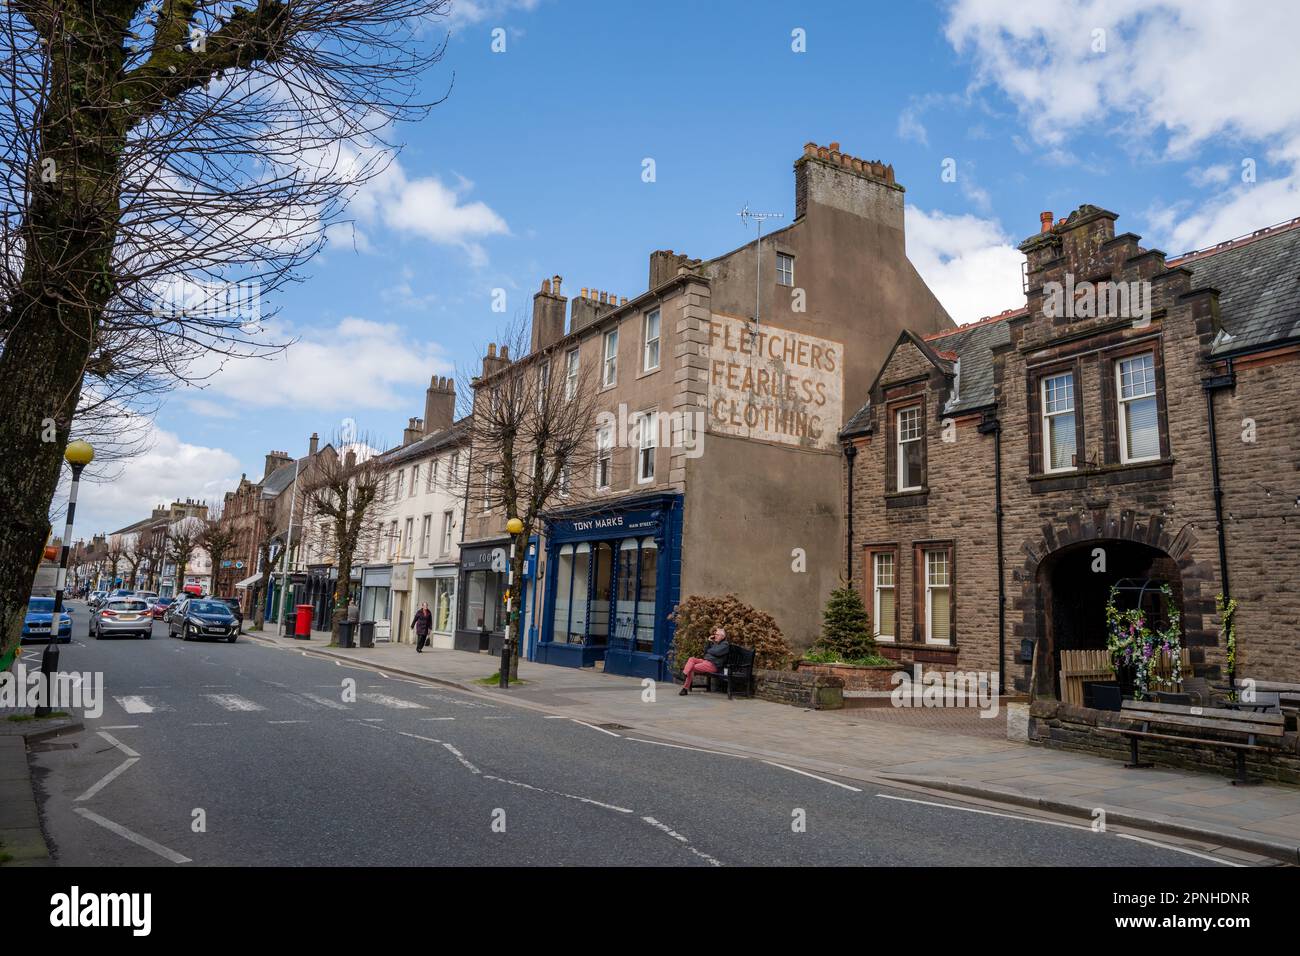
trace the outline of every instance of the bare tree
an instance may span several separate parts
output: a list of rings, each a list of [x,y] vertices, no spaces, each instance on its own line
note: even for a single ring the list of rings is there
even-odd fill
[[[165,557],[165,549],[158,536],[152,528],[141,534],[141,539],[137,547],[145,567],[146,589],[154,591],[158,591],[159,578]]]
[[[372,547],[380,531],[377,523],[396,495],[396,489],[390,489],[383,457],[374,453],[371,440],[366,436],[344,438],[341,434],[333,440],[334,447],[343,454],[320,459],[314,473],[304,482],[305,514],[330,520],[332,530],[332,548],[337,577],[331,631],[337,641],[339,624],[347,619],[352,565],[357,556]]]
[[[191,516],[176,520],[168,529],[166,539],[166,556],[175,566],[175,594],[180,595],[183,591],[186,572],[195,553],[201,547],[199,539],[203,526],[203,519]]]
[[[123,558],[129,570],[129,578],[123,583],[131,590],[139,589],[138,573],[145,556],[141,550],[143,536],[138,533],[124,535]]]
[[[8,518],[0,527],[0,649],[16,641],[71,430],[95,436],[126,422],[125,441],[139,437],[139,405],[179,378],[200,385],[228,358],[268,354],[283,345],[268,339],[263,304],[278,287],[302,279],[301,267],[323,246],[328,225],[341,221],[348,199],[390,161],[394,124],[422,117],[433,104],[416,102],[418,78],[444,53],[430,22],[448,12],[448,0],[150,0],[11,0],[0,8],[5,93],[0,110],[0,406],[0,493]]]
[[[523,526],[517,538],[525,543],[540,527],[543,515],[549,508],[582,508],[591,501],[591,474],[597,458],[595,397],[597,389],[594,367],[580,368],[576,382],[568,379],[562,366],[563,351],[554,347],[514,360],[503,360],[504,366],[488,375],[469,378],[459,392],[472,396],[472,410],[467,421],[470,455],[467,489],[471,499],[506,517],[519,519]],[[522,355],[529,341],[527,326],[520,320],[507,329],[503,343],[506,355]],[[511,677],[516,677],[520,646],[517,620],[520,601],[513,604]],[[521,592],[526,548],[515,548],[511,571],[516,590]]]
[[[234,549],[238,533],[233,524],[225,518],[220,505],[209,505],[208,516],[199,528],[197,536],[197,544],[207,552],[211,560],[212,572],[212,595],[220,595],[220,588],[218,580],[223,559]]]
[[[117,589],[117,571],[125,556],[126,548],[126,542],[124,536],[115,534],[108,538],[105,557],[110,569],[110,579],[109,590]]]

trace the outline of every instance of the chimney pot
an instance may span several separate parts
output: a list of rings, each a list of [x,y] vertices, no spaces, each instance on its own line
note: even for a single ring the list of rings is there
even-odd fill
[[[552,290],[555,295],[560,295],[562,278],[561,276],[557,275],[552,277]]]
[[[830,144],[830,149],[833,151],[840,151],[840,143],[837,141],[832,141]]]
[[[1051,211],[1044,211],[1040,213],[1040,232],[1047,232],[1052,228],[1053,214]]]
[[[541,291],[546,294],[550,294],[551,290],[551,279],[543,279],[541,285]]]
[[[488,357],[492,358],[496,357],[496,343],[489,343],[488,348]]]
[[[502,344],[501,349],[501,358],[505,360],[509,360],[509,346],[505,344]]]

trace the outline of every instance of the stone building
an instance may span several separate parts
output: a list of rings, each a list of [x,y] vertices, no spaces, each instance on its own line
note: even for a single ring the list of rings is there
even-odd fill
[[[531,619],[527,633],[530,656],[545,662],[585,667],[601,660],[610,672],[665,678],[672,628],[667,616],[684,595],[734,593],[774,616],[794,645],[806,645],[816,632],[823,603],[842,571],[840,466],[836,433],[846,420],[844,397],[864,395],[895,338],[905,326],[927,333],[952,327],[951,320],[908,260],[904,240],[903,189],[890,166],[809,142],[794,165],[794,219],[785,227],[707,261],[664,250],[650,254],[647,289],[629,299],[585,288],[569,303],[556,276],[534,296],[531,349],[524,357],[488,352],[480,382],[490,388],[496,377],[544,365],[552,377],[596,369],[596,409],[607,417],[595,437],[600,453],[594,473],[570,477],[585,499],[580,510],[555,501],[535,561],[547,570],[523,584]],[[491,589],[491,553],[509,545],[503,531],[506,518],[469,502],[461,570],[483,571]],[[477,646],[479,620],[467,622],[464,638]],[[476,469],[492,462],[476,450]]]
[[[1059,650],[1105,647],[1104,606],[1113,583],[1169,584],[1197,675],[1224,678],[1227,664],[1214,602],[1221,591],[1238,600],[1237,676],[1277,681],[1300,681],[1300,592],[1292,563],[1300,549],[1300,423],[1291,407],[1300,389],[1300,219],[1174,259],[1114,230],[1115,213],[1084,205],[1061,222],[1044,212],[1040,232],[1020,244],[1027,261],[1025,307],[936,335],[903,331],[867,393],[867,401],[843,429],[848,575],[860,587],[885,654],[941,669],[1000,671],[1003,688],[1057,697]],[[1158,598],[1146,610],[1167,616]]]

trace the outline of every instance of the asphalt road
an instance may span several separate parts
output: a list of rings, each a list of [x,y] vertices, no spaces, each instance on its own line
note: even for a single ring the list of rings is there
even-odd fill
[[[1215,860],[1010,809],[991,812],[957,800],[810,775],[758,760],[650,742],[631,729],[602,729],[426,683],[391,677],[242,637],[236,644],[170,640],[159,622],[151,640],[87,640],[85,605],[79,605],[73,645],[62,647],[62,670],[103,672],[103,715],[84,719],[86,730],[32,754],[46,834],[58,863],[89,866],[246,865],[904,865],[1217,866]]]

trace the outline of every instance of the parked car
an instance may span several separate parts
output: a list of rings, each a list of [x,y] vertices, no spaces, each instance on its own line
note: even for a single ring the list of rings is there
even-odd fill
[[[144,600],[151,605],[159,596],[157,592],[141,590],[132,593],[132,597]]]
[[[128,596],[115,599],[111,598],[92,616],[91,630],[95,639],[102,639],[106,634],[110,636],[135,636],[147,639],[151,637],[153,620],[149,612],[149,604],[143,600]]]
[[[174,604],[174,599],[169,597],[158,597],[150,604],[150,613],[152,618],[156,620],[161,620],[165,618],[165,614],[170,606]]]
[[[90,608],[94,608],[101,604],[104,599],[107,595],[107,591],[98,589],[90,592],[87,601]]]
[[[168,632],[171,637],[179,636],[184,640],[203,638],[224,639],[232,643],[236,642],[240,629],[240,624],[228,605],[218,600],[210,599],[194,599],[183,602],[184,610],[173,613]]]
[[[244,619],[240,599],[235,597],[221,597],[212,599],[220,602],[228,606],[239,622],[241,627]]]
[[[54,604],[54,598],[46,597],[30,597],[21,634],[21,643],[31,643],[37,641],[50,641]],[[70,616],[71,610],[65,607],[61,612],[58,634],[53,640],[57,643],[70,643],[72,624]]]

